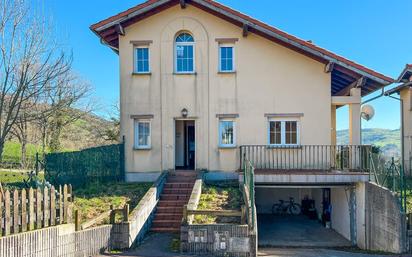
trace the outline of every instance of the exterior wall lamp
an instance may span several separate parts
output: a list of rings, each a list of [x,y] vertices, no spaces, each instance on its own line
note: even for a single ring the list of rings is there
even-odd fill
[[[181,111],[182,118],[183,116],[185,119],[188,115],[188,110],[185,108],[184,107]]]

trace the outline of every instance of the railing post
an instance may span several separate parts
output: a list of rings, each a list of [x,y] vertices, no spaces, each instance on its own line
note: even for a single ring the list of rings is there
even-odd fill
[[[115,215],[114,206],[112,205],[110,205],[110,211],[111,209],[110,216],[110,224],[115,224]]]
[[[75,210],[74,217],[75,215],[75,231],[79,231],[81,230],[80,217],[80,212],[79,210]]]
[[[121,172],[120,176],[123,181],[126,181],[125,163],[125,136],[123,135],[122,139],[122,143],[121,143],[119,156],[120,160],[120,174]]]
[[[183,208],[183,218],[182,223],[183,225],[187,225],[188,223],[188,218],[187,205],[184,205]]]
[[[246,207],[247,206],[243,205],[241,207],[241,224],[247,224],[246,217]]]

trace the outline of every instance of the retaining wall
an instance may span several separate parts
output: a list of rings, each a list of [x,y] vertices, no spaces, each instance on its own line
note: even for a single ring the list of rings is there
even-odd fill
[[[365,192],[365,199],[366,213],[365,217],[366,231],[366,246],[368,250],[380,251],[396,253],[401,253],[406,251],[406,218],[402,211],[399,200],[395,194],[389,190],[373,183],[366,183]]]

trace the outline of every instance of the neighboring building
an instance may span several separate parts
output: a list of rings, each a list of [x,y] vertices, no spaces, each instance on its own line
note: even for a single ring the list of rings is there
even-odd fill
[[[213,1],[207,0],[178,1],[172,0],[151,0],[90,26],[103,43],[119,54],[120,62],[120,84],[121,134],[126,138],[126,168],[128,181],[153,180],[161,171],[179,169],[206,170],[208,179],[237,178],[237,173],[245,159],[252,160],[256,168],[256,203],[260,213],[270,212],[273,202],[293,196],[298,202],[306,196],[315,200],[320,219],[329,204],[333,206],[331,217],[332,227],[344,237],[361,246],[366,245],[365,216],[365,182],[369,180],[367,162],[368,148],[360,145],[360,116],[361,98],[393,82],[390,78],[306,41],[293,36]],[[336,108],[349,105],[350,146],[336,146]]]
[[[400,84],[394,88],[384,93],[390,96],[396,93],[400,96],[401,112],[402,119],[401,138],[401,151],[404,157],[404,169],[406,175],[411,176],[412,174],[411,170],[412,158],[412,88],[412,64],[407,64],[397,80]]]

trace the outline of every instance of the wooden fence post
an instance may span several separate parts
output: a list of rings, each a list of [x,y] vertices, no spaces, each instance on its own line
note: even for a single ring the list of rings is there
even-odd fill
[[[188,223],[187,207],[187,205],[184,205],[183,208],[183,218],[182,223],[185,225],[189,224]]]
[[[59,185],[59,224],[63,224],[63,194],[62,187],[63,186]]]
[[[26,190],[24,189],[22,189],[21,194],[21,230],[22,232],[26,232],[27,230],[27,205],[26,200],[27,202],[26,194]]]
[[[50,209],[49,200],[48,188],[46,186],[44,189],[44,193],[43,198],[44,196],[43,207],[43,228],[44,228],[48,227],[50,223],[49,222],[49,217],[50,217],[49,213]]]
[[[110,205],[110,211],[111,209],[110,216],[110,224],[114,224],[115,222],[115,215],[114,206],[112,205]]]
[[[63,187],[63,223],[67,223],[67,220],[68,216],[67,218],[68,204],[68,188],[66,184]]]
[[[6,190],[5,195],[5,215],[4,224],[5,222],[4,229],[4,234],[5,236],[10,235],[10,194],[9,190]]]
[[[29,219],[29,223],[28,230],[30,231],[34,229],[35,218],[34,207],[34,193],[33,188],[30,188],[29,191],[29,213],[28,217]]]
[[[241,208],[242,213],[241,222],[242,225],[247,223],[246,218],[246,206],[244,205],[242,205],[242,210]]]
[[[17,189],[15,189],[13,193],[13,233],[15,234],[19,233],[19,193]]]
[[[38,229],[40,229],[42,226],[42,215],[41,211],[42,205],[41,206],[42,199],[41,201],[42,197],[41,190],[37,189],[36,190],[36,226],[34,226]]]
[[[3,222],[4,218],[3,213],[3,192],[0,192],[0,237],[3,236],[3,230],[2,228],[4,227]]]
[[[50,226],[54,226],[56,223],[56,192],[54,186],[51,187],[50,196]]]
[[[74,216],[75,222],[75,231],[79,231],[81,230],[80,217],[80,212],[79,210],[75,210]]]
[[[123,220],[124,222],[128,222],[129,220],[129,211],[130,207],[129,204],[125,204],[124,208],[123,209]]]

